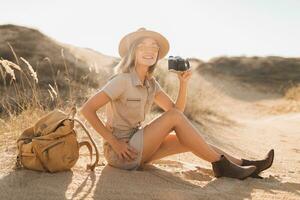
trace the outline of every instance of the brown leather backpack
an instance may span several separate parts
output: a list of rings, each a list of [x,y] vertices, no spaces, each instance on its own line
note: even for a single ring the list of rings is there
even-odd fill
[[[90,153],[91,164],[87,164],[87,169],[94,170],[99,160],[99,153],[96,144],[83,124],[80,120],[74,117],[76,113],[76,107],[73,106],[69,114],[67,114],[58,109],[53,110],[39,119],[32,127],[25,129],[17,141],[18,153],[16,164],[16,168],[18,169],[23,167],[27,169],[50,172],[55,172],[69,170],[75,165],[79,157],[79,149],[83,146],[87,146]],[[88,136],[90,140],[78,143],[74,126],[75,121],[79,123]],[[96,153],[96,160],[92,165],[92,160],[93,150],[90,142],[91,141],[93,145]]]

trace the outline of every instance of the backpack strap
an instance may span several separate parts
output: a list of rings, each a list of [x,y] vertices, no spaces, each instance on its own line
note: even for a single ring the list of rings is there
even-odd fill
[[[71,108],[71,109],[68,115],[69,119],[73,119],[71,120],[78,122],[89,138],[92,143],[93,147],[94,146],[96,154],[96,159],[94,163],[92,165],[92,148],[89,142],[82,142],[78,145],[80,145],[80,147],[85,145],[86,146],[88,147],[90,154],[91,162],[88,166],[87,164],[87,169],[91,169],[93,171],[96,166],[97,164],[98,166],[99,158],[99,152],[96,144],[91,136],[89,132],[82,122],[77,118],[75,118],[75,114],[77,113],[76,105],[74,104]]]
[[[90,134],[87,129],[84,125],[79,119],[75,118],[74,117],[74,121],[78,122],[81,126],[88,136],[90,140],[91,141],[93,146],[94,146],[96,154],[96,159],[94,163],[92,165],[92,163],[87,167],[93,171],[97,164],[98,164],[99,160],[99,152],[96,144]]]
[[[21,169],[23,166],[21,160],[22,159],[21,156],[22,156],[21,153],[20,148],[21,150],[23,143],[24,145],[24,141],[19,142],[17,143],[18,151],[14,167],[15,170]]]
[[[77,111],[76,106],[77,105],[73,105],[71,108],[70,112],[68,114],[68,118],[73,120]]]
[[[93,151],[92,147],[89,141],[83,141],[79,143],[79,148],[83,147],[81,146],[86,146],[88,148],[90,155],[90,162],[92,163],[92,159]],[[89,164],[87,165],[87,169],[91,169],[92,168],[92,164]]]

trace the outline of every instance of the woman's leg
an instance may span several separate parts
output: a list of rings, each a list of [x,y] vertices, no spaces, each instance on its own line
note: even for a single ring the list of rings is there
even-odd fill
[[[251,175],[257,168],[254,166],[244,166],[246,167],[239,166],[227,159],[227,157],[221,154],[216,151],[208,144],[204,140],[198,131],[182,112],[175,108],[172,108],[159,117],[152,121],[151,123],[144,127],[144,141],[142,157],[141,161],[141,165],[145,164],[155,153],[159,148],[162,143],[169,134],[170,132],[174,130],[179,141],[182,145],[186,147],[197,156],[209,162],[211,162],[215,177],[222,177],[222,176],[241,179],[244,179]]]
[[[167,156],[182,153],[191,151],[186,147],[181,144],[178,139],[176,135],[172,134],[169,134],[164,140],[157,150],[146,162],[149,163],[149,162],[163,158]]]
[[[144,127],[144,143],[142,159],[142,163],[143,163],[150,159],[159,148],[162,143],[171,131],[175,130],[178,139],[182,145],[186,147],[197,156],[209,162],[213,162],[217,161],[221,158],[221,154],[217,152],[208,144],[204,140],[198,131],[182,112],[175,108],[172,108],[151,122],[151,123]]]
[[[176,135],[172,134],[169,134],[162,143],[158,149],[146,162],[148,163],[152,161],[156,160],[172,155],[187,152],[191,151],[190,150],[189,148],[182,145],[179,141]],[[236,158],[232,156],[215,146],[211,144],[209,144],[213,149],[219,153],[224,155],[230,160],[236,164],[241,165],[242,163],[241,159]]]

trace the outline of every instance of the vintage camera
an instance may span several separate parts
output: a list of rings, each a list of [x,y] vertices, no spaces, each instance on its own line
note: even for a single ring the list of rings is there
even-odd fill
[[[182,72],[190,69],[190,65],[189,61],[184,59],[179,56],[169,56],[168,59],[168,70],[172,72],[179,73],[181,73]]]

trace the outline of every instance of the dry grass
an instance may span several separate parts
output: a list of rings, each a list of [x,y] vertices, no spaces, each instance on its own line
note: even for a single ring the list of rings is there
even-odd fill
[[[277,105],[271,106],[269,110],[269,114],[274,114],[278,115],[288,113],[295,113],[300,112],[300,102],[298,101],[293,101],[291,100],[284,103],[281,103]]]
[[[47,58],[49,65],[48,67],[52,68],[52,74],[47,74],[42,72],[38,73],[30,63],[24,57],[16,58],[14,59],[22,61],[18,64],[5,59],[0,59],[0,71],[1,77],[0,92],[5,95],[1,97],[0,102],[1,103],[0,110],[0,114],[1,118],[10,118],[21,113],[22,111],[33,108],[44,109],[53,109],[58,107],[61,108],[78,103],[78,99],[84,100],[90,89],[89,79],[86,80],[88,84],[81,84],[69,71],[69,67],[65,61],[64,64],[64,71],[54,69],[49,58]],[[63,78],[58,80],[59,74],[62,74]],[[86,77],[84,73],[79,79]],[[94,74],[94,72],[90,70],[89,74]]]
[[[18,115],[11,116],[11,117],[4,120],[0,119],[0,137],[4,137],[0,140],[0,147],[3,143],[7,143],[6,139],[7,140],[11,140],[12,138],[14,142],[15,141],[22,131],[32,125],[33,125],[33,122],[37,121],[41,116],[47,113],[47,110],[43,110],[38,108],[33,107],[25,110],[21,113]]]
[[[38,78],[36,73],[33,68],[27,60],[21,57],[21,60],[27,65],[27,70],[12,62],[7,60],[3,60],[2,59],[0,69],[2,65],[4,70],[1,70],[1,73],[4,84],[4,87],[1,88],[4,94],[6,94],[5,97],[2,97],[1,101],[2,113],[1,111],[2,116],[7,113],[10,118],[15,116],[19,111],[24,111],[30,107],[37,108],[42,108],[40,101],[42,97],[41,96],[42,91],[38,86]],[[18,83],[15,74],[16,73],[20,72]],[[9,84],[5,81],[10,77],[11,78]],[[15,66],[14,69],[10,66]],[[13,70],[18,68],[18,71]]]
[[[300,101],[300,84],[296,85],[287,89],[285,92],[285,98],[289,100]]]
[[[284,97],[284,102],[282,102],[277,105],[275,105],[270,108],[271,111],[269,112],[272,114],[276,114],[293,113],[300,112],[300,84],[289,87],[285,90]]]

